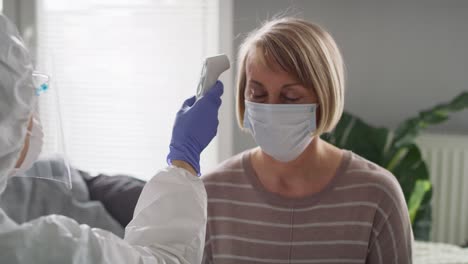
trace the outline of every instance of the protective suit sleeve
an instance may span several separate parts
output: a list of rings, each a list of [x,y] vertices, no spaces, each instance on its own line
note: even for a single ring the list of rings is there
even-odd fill
[[[75,221],[64,216],[52,215],[40,218],[17,226],[0,208],[0,263],[151,263],[169,264],[182,263],[201,263],[206,227],[206,192],[201,180],[182,169],[173,167],[169,167],[156,174],[145,186],[136,207],[134,217],[128,226],[123,240],[112,233],[85,225],[80,225]]]

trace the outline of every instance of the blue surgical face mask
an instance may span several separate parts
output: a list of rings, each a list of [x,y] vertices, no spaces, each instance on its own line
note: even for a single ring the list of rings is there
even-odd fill
[[[288,162],[297,158],[306,148],[312,142],[312,134],[316,129],[316,104],[263,104],[245,101],[244,127],[250,131],[256,142],[264,152],[272,157],[276,160],[283,162]]]

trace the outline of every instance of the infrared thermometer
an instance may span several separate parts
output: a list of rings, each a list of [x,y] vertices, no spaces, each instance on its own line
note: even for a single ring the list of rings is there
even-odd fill
[[[201,74],[200,80],[198,86],[196,95],[197,99],[203,97],[208,90],[215,84],[219,77],[222,73],[230,68],[230,63],[228,58],[225,54],[221,54],[211,57],[207,57],[204,61]]]

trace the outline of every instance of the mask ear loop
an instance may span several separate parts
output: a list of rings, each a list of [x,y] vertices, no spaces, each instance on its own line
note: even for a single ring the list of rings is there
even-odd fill
[[[320,127],[319,126],[320,117],[319,113],[320,109],[320,105],[317,103],[314,109],[313,114],[316,115],[312,118],[311,123],[311,125],[316,128]],[[313,123],[314,121],[315,123],[315,124]]]
[[[26,127],[26,134],[24,139],[23,148],[20,155],[21,155],[14,168],[14,171],[10,172],[10,176],[16,173],[13,172],[17,170],[18,170],[18,168],[24,161],[26,157],[29,147],[30,143],[30,139],[32,135],[33,123],[33,119],[36,113],[38,113],[38,102],[37,98],[34,98],[34,100],[29,116],[28,123]],[[35,83],[41,78],[46,77],[44,80],[48,81],[48,76],[33,71],[32,75],[32,79],[33,89],[36,96],[38,96],[37,88]],[[26,147],[27,147],[25,156],[24,154],[23,156],[24,149]]]
[[[29,119],[28,124],[26,128],[26,133],[25,137],[23,141],[23,146],[21,151],[20,156],[17,161],[13,170],[10,174],[11,177],[21,165],[25,160],[27,153],[29,150],[30,138],[32,134],[32,125],[33,127],[32,120],[32,114],[31,112]]]

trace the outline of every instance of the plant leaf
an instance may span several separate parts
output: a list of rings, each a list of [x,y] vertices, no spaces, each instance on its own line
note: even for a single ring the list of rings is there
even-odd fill
[[[447,103],[440,104],[428,110],[423,111],[418,114],[418,116],[410,118],[405,121],[395,130],[395,134],[394,141],[392,145],[397,148],[409,143],[412,143],[414,139],[419,133],[430,125],[438,124],[447,120],[451,112],[456,112],[468,108],[468,91],[462,93],[449,102]]]
[[[431,188],[431,184],[429,180],[417,180],[415,184],[414,188],[411,194],[408,204],[408,208],[411,221],[412,225],[414,223],[416,216],[417,213],[423,201],[423,199],[425,195]]]

